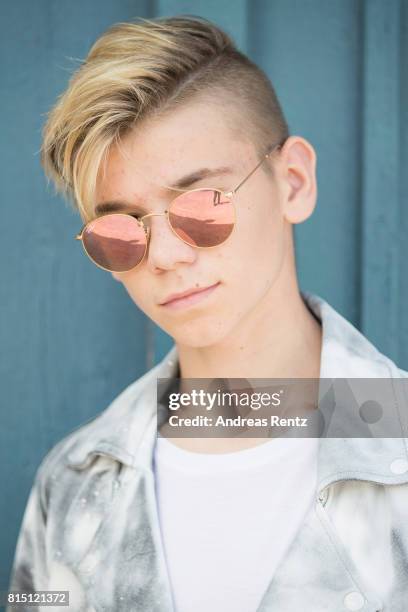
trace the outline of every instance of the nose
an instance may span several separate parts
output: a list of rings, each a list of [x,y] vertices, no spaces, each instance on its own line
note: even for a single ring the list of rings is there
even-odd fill
[[[144,217],[143,221],[147,216],[152,217],[146,225],[148,226],[149,238],[145,262],[147,266],[151,271],[156,272],[161,269],[166,270],[174,269],[181,263],[193,263],[196,259],[198,250],[182,241],[174,232],[169,223],[166,210],[164,213],[152,213]]]

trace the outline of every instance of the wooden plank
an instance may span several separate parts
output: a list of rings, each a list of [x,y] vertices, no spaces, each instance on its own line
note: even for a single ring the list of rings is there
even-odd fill
[[[362,200],[362,244],[361,323],[362,330],[378,348],[394,359],[398,356],[399,314],[399,256],[400,204],[400,27],[401,8],[399,0],[384,2],[380,0],[367,0],[364,4],[364,52],[362,125],[363,135]]]
[[[401,38],[400,59],[400,73],[399,78],[401,86],[400,91],[400,121],[399,125],[400,139],[400,190],[399,194],[400,206],[400,223],[398,233],[399,255],[399,284],[400,288],[399,297],[398,324],[398,363],[408,372],[408,277],[407,273],[408,251],[408,174],[405,170],[408,166],[408,2],[401,2],[400,34]]]

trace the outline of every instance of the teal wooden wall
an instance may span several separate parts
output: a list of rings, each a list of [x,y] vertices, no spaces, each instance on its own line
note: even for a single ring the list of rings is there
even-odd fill
[[[262,66],[275,84],[292,131],[308,138],[317,150],[319,193],[317,209],[311,219],[296,228],[296,246],[301,287],[319,293],[369,337],[380,349],[408,369],[408,282],[405,262],[408,258],[407,164],[408,148],[408,2],[401,0],[102,0],[11,0],[0,3],[1,110],[0,179],[2,220],[0,224],[1,298],[0,338],[1,346],[0,377],[2,392],[1,406],[0,461],[2,492],[0,499],[0,589],[6,587],[17,534],[34,473],[45,453],[64,435],[102,410],[126,386],[158,361],[170,346],[170,338],[151,324],[129,299],[122,286],[87,260],[74,236],[80,225],[79,217],[47,187],[39,161],[40,133],[44,115],[66,84],[75,63],[70,58],[83,59],[94,40],[112,23],[134,18],[189,13],[211,18],[233,35],[242,50]]]

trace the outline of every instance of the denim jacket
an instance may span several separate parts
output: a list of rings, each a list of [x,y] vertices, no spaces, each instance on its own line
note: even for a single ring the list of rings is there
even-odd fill
[[[174,608],[160,532],[152,460],[157,431],[157,378],[175,377],[179,361],[175,345],[161,362],[129,386],[100,414],[73,430],[50,450],[38,468],[25,511],[17,543],[9,589],[25,591],[40,590],[70,590],[70,609],[79,612],[173,612]],[[393,438],[320,438],[318,456],[318,487],[315,502],[277,571],[270,581],[257,612],[338,612],[347,610],[401,612],[408,611],[408,433],[406,411],[400,409],[401,436]],[[326,302],[317,296],[304,292],[302,296],[309,308],[322,323],[323,338],[320,378],[356,377],[396,379],[408,376],[383,354]],[[396,397],[397,408],[407,404],[407,398]],[[7,611],[37,609],[8,606]]]

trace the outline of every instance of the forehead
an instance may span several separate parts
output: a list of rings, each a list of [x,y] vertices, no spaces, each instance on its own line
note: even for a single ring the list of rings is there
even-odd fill
[[[235,130],[232,118],[227,121],[224,111],[217,105],[194,103],[181,108],[166,115],[145,121],[122,139],[119,143],[112,146],[107,156],[103,174],[102,167],[98,175],[96,190],[96,203],[119,197],[145,197],[149,194],[161,192],[165,186],[172,185],[181,177],[203,168],[230,167],[240,171],[253,150],[253,145],[242,137],[238,123]]]

